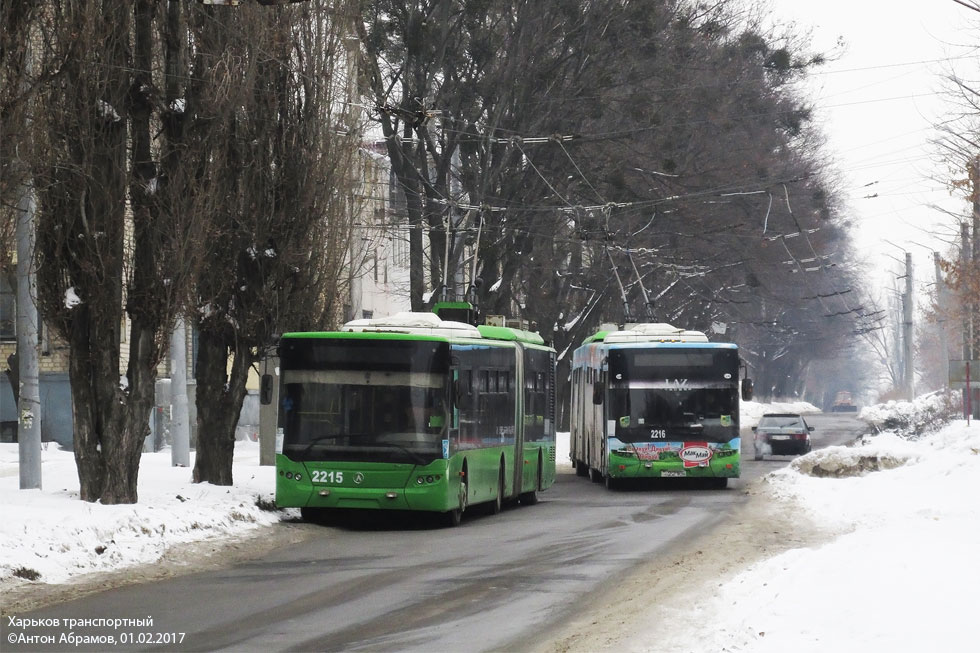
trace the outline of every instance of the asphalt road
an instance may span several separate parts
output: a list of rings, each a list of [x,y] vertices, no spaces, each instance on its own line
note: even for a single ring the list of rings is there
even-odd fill
[[[538,505],[512,507],[495,516],[467,512],[460,527],[451,529],[387,519],[350,520],[325,526],[306,524],[290,527],[308,531],[305,541],[233,567],[102,592],[18,617],[43,619],[152,618],[152,633],[182,633],[180,644],[9,647],[3,650],[364,651],[459,651],[526,650],[564,620],[588,611],[590,594],[627,579],[631,571],[714,527],[747,498],[743,487],[792,459],[786,455],[753,462],[751,437],[743,437],[743,475],[721,491],[673,483],[608,490],[562,467],[556,485],[541,494]],[[863,429],[853,415],[814,415],[813,448],[850,441]],[[75,628],[77,634],[114,633],[113,629]]]

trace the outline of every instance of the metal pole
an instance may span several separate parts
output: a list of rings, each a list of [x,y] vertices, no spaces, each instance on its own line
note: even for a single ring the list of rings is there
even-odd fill
[[[190,433],[186,369],[186,331],[183,319],[178,318],[170,342],[172,424],[171,422],[172,452],[172,466],[179,467],[189,467]]]
[[[972,360],[972,338],[971,328],[972,324],[972,318],[969,299],[967,299],[967,309],[964,313],[962,328],[962,354],[963,360],[967,361]],[[961,246],[960,259],[961,269],[966,270],[969,265],[971,257],[971,246],[969,236],[969,224],[964,221],[961,225]],[[963,389],[963,405],[966,406],[969,400],[969,390]]]
[[[911,253],[905,252],[906,273],[903,312],[905,373],[905,387],[908,400],[913,401],[914,395],[913,327],[913,270]]]
[[[38,317],[35,299],[37,295],[36,282],[33,266],[35,223],[35,203],[32,189],[24,183],[18,205],[16,229],[17,251],[17,285],[16,320],[17,356],[19,372],[18,415],[19,489],[40,489],[42,485],[41,454],[41,409],[39,388]]]
[[[972,415],[972,392],[970,374],[970,361],[966,361],[966,412],[967,426],[970,426],[970,419]]]
[[[941,265],[941,261],[939,253],[934,251],[933,254],[936,284],[936,290],[939,318],[939,330],[940,344],[942,353],[943,377],[945,386],[948,391],[949,383],[949,346],[946,328],[947,294],[946,285],[942,277]]]

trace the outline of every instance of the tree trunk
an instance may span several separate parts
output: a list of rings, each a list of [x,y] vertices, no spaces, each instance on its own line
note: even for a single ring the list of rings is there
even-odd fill
[[[100,408],[97,404],[94,363],[89,351],[88,322],[85,315],[89,310],[84,304],[74,308],[76,313],[71,334],[69,364],[69,373],[72,402],[74,437],[73,447],[80,487],[80,497],[83,501],[94,502],[100,498],[105,478],[105,466],[100,450],[100,435],[99,420]]]
[[[194,482],[209,482],[215,485],[233,485],[232,467],[235,439],[235,431],[246,392],[245,384],[249,367],[253,361],[247,352],[236,352],[232,362],[230,378],[227,373],[229,348],[220,337],[202,329],[199,336],[196,403],[197,409],[198,439],[193,477]]]

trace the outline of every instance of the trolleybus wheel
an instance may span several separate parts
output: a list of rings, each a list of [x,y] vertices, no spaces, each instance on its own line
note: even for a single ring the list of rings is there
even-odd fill
[[[526,505],[535,505],[538,501],[537,490],[541,488],[542,466],[540,454],[538,458],[537,472],[534,489],[528,492],[521,493],[518,499],[521,504]]]
[[[501,467],[498,474],[498,490],[495,498],[490,507],[491,513],[495,515],[500,513],[503,507],[505,482],[504,479],[504,469]]]
[[[309,523],[322,523],[326,518],[326,510],[322,508],[312,507],[301,507],[300,512],[302,520]]]
[[[596,483],[602,482],[603,476],[600,471],[590,466],[588,472],[589,479],[593,482]]]
[[[575,471],[576,475],[580,477],[584,477],[588,475],[588,466],[583,462],[578,459],[575,463]]]
[[[528,491],[530,492],[523,493],[519,495],[519,502],[524,505],[534,505],[538,503],[538,497],[536,491]]]
[[[468,487],[464,471],[460,481],[459,500],[459,506],[443,514],[445,526],[455,527],[460,526],[462,515],[466,508],[468,500]]]
[[[606,475],[604,478],[606,488],[609,490],[614,490],[618,488],[619,484],[618,480],[613,478],[611,475]]]
[[[462,509],[458,508],[455,508],[443,514],[444,524],[449,527],[455,527],[460,526],[462,514]]]

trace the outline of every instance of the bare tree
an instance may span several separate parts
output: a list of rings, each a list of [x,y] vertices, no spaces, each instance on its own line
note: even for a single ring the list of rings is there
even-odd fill
[[[433,259],[442,258],[444,224],[451,225],[450,263],[457,266],[456,248],[479,246],[473,277],[484,278],[477,294],[485,312],[517,313],[537,323],[563,355],[600,321],[669,320],[700,329],[724,321],[759,368],[771,366],[773,376],[792,379],[795,392],[808,359],[839,348],[864,309],[843,297],[854,284],[832,179],[819,155],[820,137],[809,125],[810,109],[794,94],[791,84],[822,58],[807,53],[800,39],[733,16],[725,5],[650,1],[571,4],[557,2],[456,3],[436,1],[374,3],[363,36],[371,68],[371,86],[393,167],[408,198],[410,221],[419,238],[427,227]],[[422,293],[421,244],[413,253],[415,295]],[[462,192],[446,194],[445,171],[457,176]],[[442,283],[443,272],[430,270],[433,289]]]
[[[227,485],[232,483],[232,457],[238,416],[245,397],[248,372],[284,329],[317,329],[331,322],[356,214],[357,158],[360,134],[345,94],[349,62],[343,40],[351,28],[340,4],[314,1],[306,6],[270,10],[247,5],[217,21],[209,9],[197,11],[192,26],[196,50],[193,75],[208,81],[187,103],[211,107],[223,91],[233,95],[218,136],[210,142],[199,171],[200,192],[213,200],[207,210],[211,227],[205,267],[197,286],[197,312],[193,317],[198,328],[197,393],[198,437],[194,481]]]
[[[952,216],[956,223],[954,233],[959,233],[960,237],[952,249],[955,253],[940,263],[950,291],[938,318],[943,320],[955,337],[956,351],[948,353],[951,357],[974,360],[980,355],[980,280],[980,73],[975,59],[967,59],[969,68],[962,70],[962,63],[955,65],[951,62],[945,81],[948,108],[946,118],[936,126],[938,133],[935,143],[940,157],[946,164],[949,174],[948,186],[966,200],[962,213]],[[972,9],[976,9],[976,3],[959,2]],[[980,406],[980,401],[975,401],[974,406]]]
[[[167,117],[161,102],[159,67],[156,61],[162,25],[158,2],[107,0],[99,3],[46,3],[39,10],[39,57],[47,68],[56,71],[37,93],[45,110],[35,116],[33,170],[40,201],[37,250],[40,303],[47,320],[70,347],[69,368],[73,402],[74,448],[83,500],[125,504],[136,501],[139,460],[152,406],[156,373],[172,322],[193,271],[200,240],[181,201],[189,192],[176,179],[160,177],[160,159],[172,154],[154,143],[154,133]]]

